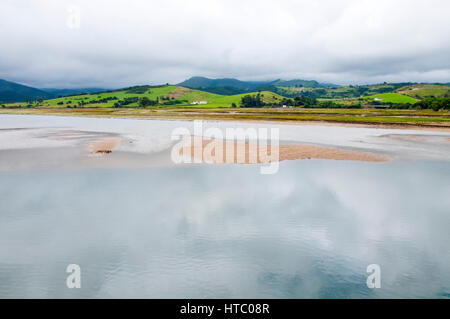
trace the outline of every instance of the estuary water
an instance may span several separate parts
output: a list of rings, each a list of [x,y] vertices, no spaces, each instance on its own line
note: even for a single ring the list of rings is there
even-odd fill
[[[446,144],[426,145],[409,141],[399,147],[406,152],[396,154],[397,160],[381,163],[317,160],[281,162],[278,174],[261,176],[257,165],[205,165],[103,168],[99,167],[77,168],[61,166],[13,169],[14,164],[0,171],[0,298],[418,298],[450,298],[450,167]],[[57,149],[60,145],[47,140],[43,130],[75,129],[134,135],[144,134],[139,125],[156,126],[159,137],[180,122],[89,119],[48,118],[32,116],[15,118],[0,116],[0,157],[20,149],[12,147],[22,144],[21,150],[27,147]],[[382,135],[393,133],[372,129],[338,130],[348,137],[332,136],[334,141],[349,147],[359,143],[367,148],[391,150],[396,149]],[[66,268],[71,263],[81,267],[81,289],[68,289]],[[370,289],[367,285],[367,265],[380,265],[381,288]],[[305,138],[291,126],[281,126],[281,136],[290,134],[299,141],[314,142],[314,132]],[[423,149],[430,149],[436,158],[426,159]],[[37,130],[6,131],[8,128],[33,128]],[[140,149],[154,145],[136,142]],[[69,147],[73,141],[55,141]],[[416,152],[416,157],[408,159],[403,157]],[[157,148],[162,148],[166,140],[160,140]],[[407,132],[432,135],[440,133]]]

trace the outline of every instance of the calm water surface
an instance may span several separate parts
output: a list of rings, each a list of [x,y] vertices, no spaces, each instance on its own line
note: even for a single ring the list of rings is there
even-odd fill
[[[260,175],[257,166],[200,166],[127,170],[116,169],[9,172],[0,173],[0,297],[75,298],[79,297],[194,298],[276,298],[421,297],[444,298],[450,296],[450,162],[395,161],[380,164],[311,160],[281,163],[278,175]],[[82,289],[66,288],[66,266],[73,263],[80,264],[82,272]],[[375,263],[381,266],[381,288],[372,290],[366,287],[366,266]]]

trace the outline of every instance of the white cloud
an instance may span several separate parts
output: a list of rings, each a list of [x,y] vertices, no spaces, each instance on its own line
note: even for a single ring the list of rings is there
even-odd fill
[[[304,78],[341,83],[392,81],[450,81],[450,25],[448,18],[450,3],[446,0],[400,0],[396,1],[376,0],[311,1],[271,0],[250,1],[222,0],[109,1],[101,0],[59,1],[41,0],[17,1],[3,0],[0,5],[0,77],[39,86],[98,86],[117,87],[142,83],[154,83],[177,82],[194,75],[248,79]],[[80,7],[80,28],[69,28],[67,24],[70,6]]]

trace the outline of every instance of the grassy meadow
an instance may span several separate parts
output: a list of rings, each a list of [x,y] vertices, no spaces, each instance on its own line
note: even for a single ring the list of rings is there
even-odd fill
[[[417,99],[397,93],[380,93],[382,94],[377,94],[364,97],[363,99],[365,100],[369,100],[380,99],[380,103],[405,103],[413,104],[419,101]]]
[[[446,95],[450,95],[450,88],[448,85],[426,84],[417,84],[413,85],[407,86],[401,88],[397,90],[397,93],[418,99],[422,99],[428,97],[442,97]]]
[[[141,98],[146,97],[150,100],[158,100],[161,107],[175,105],[179,107],[195,107],[212,108],[231,107],[233,103],[239,105],[241,98],[248,94],[226,95],[220,95],[199,90],[195,90],[173,85],[166,85],[158,87],[141,87],[141,90],[134,88],[112,91],[62,97],[53,99],[45,100],[40,103],[39,107],[44,108],[64,108],[68,107],[111,108],[118,101],[131,98]],[[260,93],[264,102],[268,103],[272,103],[283,99],[283,97],[275,93],[268,91],[262,91]],[[7,104],[6,107],[19,107],[27,103],[15,103]],[[126,107],[138,107],[140,104],[136,101],[126,105]],[[208,104],[196,105],[191,104],[196,101],[206,101]]]

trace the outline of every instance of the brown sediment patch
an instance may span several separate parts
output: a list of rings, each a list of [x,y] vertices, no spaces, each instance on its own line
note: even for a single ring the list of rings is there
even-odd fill
[[[90,152],[94,154],[107,154],[112,152],[115,148],[119,146],[121,139],[119,138],[104,138],[106,139],[99,140],[92,142],[89,146]]]
[[[353,161],[376,162],[382,162],[389,161],[388,157],[368,153],[335,148],[324,147],[311,145],[279,145],[278,147],[269,145],[266,146],[243,142],[217,140],[195,137],[181,146],[178,150],[178,154],[195,162],[195,160],[202,162],[219,164],[220,163],[228,164],[232,163],[243,164],[247,164],[266,163],[289,160],[312,159],[342,160]]]
[[[449,142],[450,142],[450,138],[446,138],[446,141]]]
[[[430,140],[430,138],[422,136],[410,135],[400,135],[390,134],[389,137],[397,139],[406,140],[413,140],[418,141],[425,142]]]
[[[429,141],[429,138],[421,136],[406,136],[406,138],[411,140],[422,141],[424,142]]]

